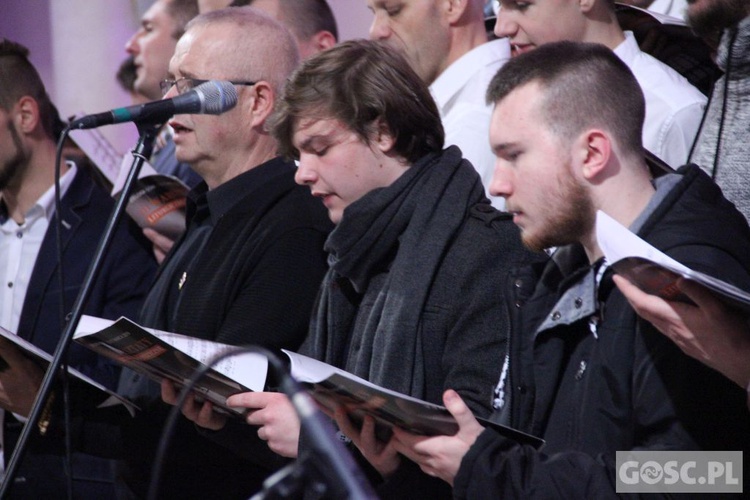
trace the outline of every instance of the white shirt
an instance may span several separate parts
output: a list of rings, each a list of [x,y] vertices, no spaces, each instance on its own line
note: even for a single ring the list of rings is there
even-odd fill
[[[466,159],[470,161],[480,175],[488,197],[489,193],[488,189],[493,174],[495,159],[489,144],[489,129],[492,106],[485,103],[485,97],[487,88],[491,80],[500,68],[510,57],[510,45],[508,39],[504,38],[482,44],[462,56],[441,73],[429,88],[437,104],[445,131],[445,145],[458,145]],[[504,199],[499,197],[491,197],[493,206],[502,209],[504,205]]]
[[[36,202],[25,215],[23,224],[19,225],[10,216],[0,227],[0,326],[15,333],[18,327],[26,293],[37,256],[55,210],[54,197],[54,186],[51,186]],[[62,196],[66,192],[76,173],[76,167],[70,163],[71,167],[60,179]]]
[[[690,149],[697,133],[706,103],[706,97],[682,76],[670,67],[640,50],[632,32],[627,31],[625,40],[613,51],[626,63],[635,76],[644,94],[646,106],[646,114],[643,132],[643,146],[675,169],[686,163]]]
[[[687,0],[656,0],[646,9],[652,12],[665,15],[682,20],[684,20],[687,8]]]
[[[10,217],[0,225],[0,326],[14,333],[18,328],[27,290],[39,251],[55,210],[54,184],[41,196],[25,215],[23,224],[18,224]],[[68,163],[70,169],[60,178],[61,198],[66,193],[76,174],[75,164]],[[0,431],[0,471],[4,470],[4,454],[1,449],[4,444],[3,433]],[[3,429],[4,411],[0,410],[0,429]],[[24,421],[23,417],[16,415],[19,420]]]

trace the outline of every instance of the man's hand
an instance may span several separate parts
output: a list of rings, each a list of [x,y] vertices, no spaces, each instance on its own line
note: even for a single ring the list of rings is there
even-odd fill
[[[746,388],[750,379],[750,328],[746,317],[739,313],[729,309],[708,291],[698,284],[682,279],[677,282],[678,288],[686,294],[696,305],[663,300],[659,297],[645,293],[624,278],[616,275],[614,281],[638,314],[651,323],[679,346],[682,351],[720,372],[742,387]]]
[[[394,428],[394,436],[391,442],[397,451],[417,463],[426,474],[437,477],[452,485],[459,468],[462,459],[484,429],[475,418],[471,411],[458,394],[452,390],[447,390],[442,397],[446,407],[459,424],[459,431],[453,436],[443,436],[429,437],[413,435],[399,428]]]
[[[162,263],[166,255],[171,249],[174,244],[174,241],[162,234],[150,228],[144,228],[143,233],[152,243],[154,256],[159,264]]]
[[[33,361],[28,358],[19,350],[15,344],[4,338],[0,337],[0,355],[7,365],[0,373],[0,405],[4,409],[25,417],[29,414],[44,377],[44,371]]]
[[[383,478],[387,478],[397,470],[401,462],[401,458],[391,443],[393,439],[388,443],[383,443],[376,438],[375,431],[375,420],[370,416],[365,416],[361,429],[357,429],[348,416],[346,409],[340,405],[334,414],[335,419],[341,432],[350,439],[360,451],[365,458],[379,473]]]
[[[296,412],[291,402],[286,395],[280,393],[260,392],[248,392],[231,396],[227,400],[227,404],[233,407],[246,408],[250,410],[246,418],[248,424],[259,427],[257,432],[260,439],[266,441],[270,449],[281,456],[297,458],[300,430],[300,422]]]
[[[195,395],[192,391],[187,397],[181,409],[182,414],[189,420],[201,427],[212,430],[220,430],[225,426],[227,417],[213,410],[213,405],[210,401],[199,402],[195,400]],[[163,379],[161,385],[161,397],[164,402],[171,405],[176,405],[179,396],[179,392],[173,383],[169,380]]]

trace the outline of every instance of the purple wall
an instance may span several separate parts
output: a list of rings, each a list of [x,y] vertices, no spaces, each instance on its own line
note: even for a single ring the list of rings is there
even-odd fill
[[[54,98],[53,90],[54,86],[52,66],[51,41],[50,9],[48,0],[0,0],[0,36],[23,44],[28,47],[31,53],[31,59]]]
[[[129,98],[116,84],[115,73],[120,63],[126,56],[124,49],[125,42],[138,26],[138,19],[153,0],[0,0],[0,35],[23,44],[30,49],[32,61],[38,69],[51,97],[64,116],[85,112],[92,113],[130,104]],[[339,25],[340,36],[342,40],[367,36],[371,15],[364,0],[329,0]],[[101,128],[118,151],[125,152],[132,144],[136,136],[135,127],[127,125]]]

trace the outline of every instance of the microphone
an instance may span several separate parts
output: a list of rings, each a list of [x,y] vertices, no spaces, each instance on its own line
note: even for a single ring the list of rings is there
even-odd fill
[[[262,490],[253,496],[251,500],[273,500],[290,497],[300,490],[326,494],[324,498],[338,498],[350,500],[377,500],[378,498],[369,482],[349,452],[335,435],[332,423],[321,414],[312,398],[292,376],[280,357],[270,350],[259,346],[241,346],[224,350],[196,370],[184,386],[164,425],[154,461],[147,499],[152,500],[158,497],[159,481],[169,441],[183,405],[195,385],[215,364],[224,359],[241,353],[252,352],[267,357],[269,374],[273,373],[282,392],[288,396],[298,415],[308,447],[296,461],[266,479]]]
[[[236,105],[238,97],[233,84],[227,81],[211,80],[200,85],[190,91],[172,98],[149,102],[144,104],[114,109],[110,111],[91,115],[87,115],[73,121],[70,125],[70,129],[88,129],[107,125],[133,121],[142,124],[158,124],[163,123],[175,114],[220,114],[231,109]]]
[[[305,435],[309,455],[306,460],[299,459],[304,463],[308,462],[323,479],[324,486],[330,494],[325,496],[332,498],[345,498],[349,500],[374,500],[378,498],[362,471],[337,437],[333,426],[327,418],[323,416],[312,398],[294,378],[284,368],[280,369],[281,363],[269,357],[269,368],[273,368],[280,380],[280,388],[289,398],[298,415],[301,425],[301,434]],[[283,484],[282,488],[294,488],[288,484]],[[267,498],[265,490],[259,498]],[[290,474],[282,474],[282,478]]]

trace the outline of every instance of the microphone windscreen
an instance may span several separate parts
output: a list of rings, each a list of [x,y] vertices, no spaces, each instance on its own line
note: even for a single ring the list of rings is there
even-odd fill
[[[201,113],[210,114],[220,114],[233,108],[237,103],[238,97],[237,92],[233,84],[227,81],[212,80],[196,86],[195,90],[201,97],[202,104],[201,109]]]

